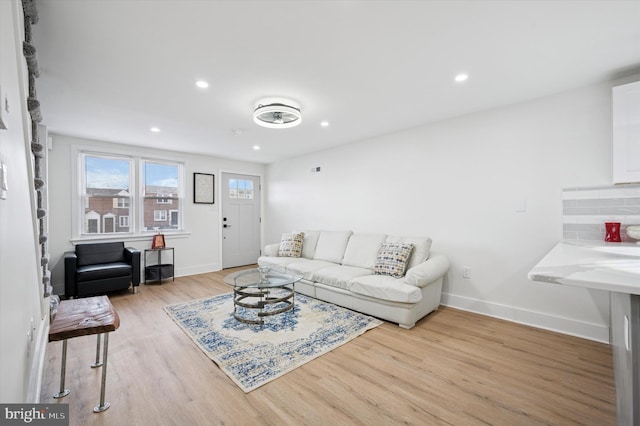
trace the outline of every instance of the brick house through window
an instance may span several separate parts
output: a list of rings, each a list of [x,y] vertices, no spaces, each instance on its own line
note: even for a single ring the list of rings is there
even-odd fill
[[[129,221],[118,220],[117,217],[130,216],[130,195],[128,191],[124,189],[92,188],[86,188],[86,194],[85,207],[84,211],[85,215],[84,233],[107,233],[130,232]]]

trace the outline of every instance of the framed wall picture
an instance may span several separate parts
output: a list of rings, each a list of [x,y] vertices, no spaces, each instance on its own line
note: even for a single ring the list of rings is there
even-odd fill
[[[151,249],[161,249],[165,248],[165,242],[164,235],[162,234],[156,234],[153,236],[152,245]]]
[[[194,203],[209,204],[214,204],[214,174],[194,173]]]

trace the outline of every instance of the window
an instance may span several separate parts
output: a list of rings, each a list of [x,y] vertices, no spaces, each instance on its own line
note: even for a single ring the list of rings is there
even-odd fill
[[[82,190],[83,203],[82,214],[84,226],[82,232],[90,234],[110,233],[119,232],[115,227],[115,216],[129,211],[130,205],[130,189],[132,185],[132,177],[133,161],[128,158],[82,154],[83,163]]]
[[[130,199],[126,193],[127,197],[126,198],[122,197],[114,198],[115,203],[114,207],[119,208],[129,208],[130,206]],[[125,193],[125,190],[120,192]],[[126,195],[124,194],[118,194],[121,195]]]
[[[170,210],[170,225],[173,226],[178,226],[178,222],[179,214],[178,210]]]
[[[179,229],[180,225],[180,213],[181,208],[180,185],[180,165],[176,163],[149,161],[142,161],[143,175],[143,191],[144,195],[143,210],[143,230],[166,229]],[[157,210],[153,207],[159,204],[171,205],[174,212],[169,222],[167,210]]]
[[[143,159],[139,157],[89,152],[76,148],[75,153],[78,163],[78,174],[74,175],[80,191],[80,197],[74,198],[74,222],[77,235],[124,233],[134,235],[156,230],[182,230],[184,166],[182,162]],[[162,205],[171,208],[158,208]]]
[[[253,184],[252,180],[233,179],[229,179],[229,198],[236,199],[254,199]]]

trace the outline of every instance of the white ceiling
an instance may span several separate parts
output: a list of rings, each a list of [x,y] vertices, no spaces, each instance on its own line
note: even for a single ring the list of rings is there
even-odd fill
[[[493,108],[620,78],[640,71],[640,1],[326,1],[48,0],[38,2],[40,21],[33,27],[41,74],[36,87],[42,104],[43,123],[54,133],[266,163],[485,109]],[[296,128],[281,130],[262,128],[252,122],[252,112],[259,99],[273,96],[287,97],[300,103],[304,121]],[[211,86],[206,91],[195,87],[196,79],[207,79]],[[470,75],[464,84],[455,83],[453,77],[463,71]],[[148,131],[152,125],[161,128],[160,134]],[[331,123],[325,129],[319,125],[324,119]]]

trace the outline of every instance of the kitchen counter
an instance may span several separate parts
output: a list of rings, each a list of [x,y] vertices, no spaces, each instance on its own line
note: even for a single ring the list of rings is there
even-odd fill
[[[567,242],[560,242],[529,272],[528,276],[530,280],[610,291],[610,332],[615,374],[617,425],[622,426],[640,425],[640,245],[629,243],[605,243],[579,244]]]
[[[579,244],[568,242],[560,242],[527,274],[530,280],[582,287],[631,294],[640,294],[640,245],[632,243],[605,243]]]

